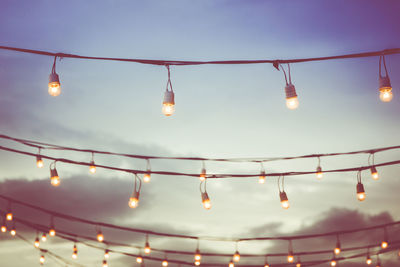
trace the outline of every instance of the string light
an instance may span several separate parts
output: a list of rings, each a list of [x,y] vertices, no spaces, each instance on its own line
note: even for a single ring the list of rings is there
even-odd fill
[[[50,225],[49,234],[52,238],[53,237],[56,235],[56,231],[54,225],[54,217],[52,216],[51,215],[50,222],[51,220]]]
[[[283,71],[286,83],[285,89],[286,99],[286,104],[287,108],[291,109],[295,109],[298,108],[299,104],[298,98],[296,92],[295,87],[292,83],[291,81],[291,77],[290,64],[286,64],[288,65],[288,71],[289,81],[287,78],[285,70],[283,66],[281,64],[282,71]]]
[[[236,249],[236,250],[233,256],[233,261],[235,262],[239,262],[240,260],[240,254],[238,250],[238,242],[235,243]]]
[[[357,197],[359,201],[364,201],[366,197],[366,196],[365,192],[364,187],[361,181],[361,171],[358,171],[357,176],[358,181],[356,189],[357,189]]]
[[[233,261],[231,260],[229,263],[228,267],[234,267],[235,266]]]
[[[318,157],[318,165],[316,169],[316,176],[318,180],[322,179],[323,175],[322,169],[320,165],[320,157]]]
[[[146,235],[146,239],[144,248],[144,252],[147,254],[150,254],[151,252],[151,247],[150,247],[148,235]]]
[[[197,239],[197,246],[194,257],[194,261],[196,266],[199,266],[200,264],[201,259],[201,255],[199,247],[199,239]]]
[[[11,236],[16,236],[16,232],[17,234],[16,230],[15,225],[14,223],[10,232]]]
[[[337,235],[337,239],[336,246],[334,250],[334,254],[336,255],[339,255],[341,251],[341,245],[339,237],[339,235]]]
[[[296,267],[301,267],[302,266],[301,261],[299,256],[296,263]]]
[[[151,169],[150,162],[147,158],[146,162],[147,160],[147,171],[144,175],[143,178],[143,180],[145,183],[149,183],[151,179]]]
[[[108,267],[108,265],[107,260],[103,260],[103,262],[102,267]]]
[[[203,206],[206,210],[212,209],[211,208],[211,202],[207,192],[206,189],[207,180],[200,182],[200,189],[201,195]],[[204,183],[204,191],[202,190],[202,186]]]
[[[289,239],[289,244],[288,253],[287,260],[289,263],[293,263],[294,260],[293,249],[292,241],[290,240]]]
[[[8,205],[6,216],[5,216],[7,221],[12,221],[13,219],[13,214],[11,208],[11,203],[9,200]]]
[[[54,61],[51,73],[49,76],[48,91],[48,93],[52,96],[56,96],[60,95],[61,91],[59,76],[56,72],[56,62],[57,56],[55,56],[54,59]]]
[[[134,208],[138,207],[139,203],[139,198],[141,186],[141,180],[137,175],[135,172],[135,178],[134,189],[132,195],[129,200],[129,204],[128,202],[130,208]]]
[[[99,242],[103,242],[104,240],[104,236],[101,231],[99,227],[97,233],[97,239]]]
[[[142,256],[138,256],[137,258],[136,256],[136,262],[139,263],[143,263],[143,259]]]
[[[36,155],[36,164],[38,168],[42,168],[44,167],[44,163],[40,154],[40,147],[39,150],[37,157]]]
[[[35,247],[38,248],[40,247],[40,242],[38,237],[36,237],[34,244]]]
[[[278,188],[280,193],[279,194],[280,196],[280,200],[282,208],[287,209],[290,207],[290,206],[286,192],[284,190],[284,176],[282,176],[282,192],[280,186],[280,182],[281,176],[279,176],[278,179]]]
[[[104,257],[105,259],[109,259],[110,255],[109,256],[109,251],[107,248],[104,252]]]
[[[164,259],[161,264],[163,267],[169,266],[168,265],[167,256],[166,252],[164,258]]]
[[[45,262],[45,258],[44,255],[41,255],[40,259],[39,260],[39,261],[42,266]]]
[[[335,257],[333,257],[333,258],[330,263],[330,264],[332,267],[337,265],[337,262]]]
[[[56,161],[55,161],[50,164],[50,175],[51,185],[56,187],[60,185],[60,180],[56,167]]]
[[[376,267],[381,267],[381,263],[380,258],[378,253],[377,256],[377,262]]]
[[[384,228],[384,235],[383,239],[381,243],[381,248],[384,249],[388,248],[389,245],[388,240],[388,235],[387,230],[388,229]]]
[[[77,245],[75,244],[74,243],[72,257],[73,259],[77,259],[78,255],[77,256],[78,252]]]
[[[206,170],[204,161],[203,161],[202,165],[203,164],[199,178],[201,182],[205,181],[206,179]]]
[[[260,184],[264,184],[266,179],[266,175],[265,170],[261,161],[261,169],[258,181]]]
[[[369,248],[368,248],[366,260],[366,264],[369,265],[373,264],[372,263],[372,260],[370,256]]]
[[[7,231],[7,227],[4,219],[3,217],[2,224],[2,225],[0,229],[2,233],[5,233]]]
[[[389,102],[391,101],[393,97],[392,88],[390,80],[387,69],[384,55],[381,55],[379,58],[379,84],[380,100],[384,102]],[[382,76],[381,70],[382,60],[384,66],[386,76]]]
[[[270,267],[269,263],[268,262],[268,257],[266,256],[265,258],[264,267]]]
[[[166,67],[168,71],[168,79],[166,87],[166,92],[165,90],[164,97],[162,111],[164,115],[169,116],[171,116],[175,111],[175,105],[174,94],[170,77],[170,69],[169,65],[166,65]]]
[[[97,173],[96,172],[96,168],[94,160],[94,153],[92,153],[92,158],[90,163],[89,172],[93,174]]]
[[[44,243],[45,242],[47,241],[47,237],[45,233],[43,233],[41,239]]]

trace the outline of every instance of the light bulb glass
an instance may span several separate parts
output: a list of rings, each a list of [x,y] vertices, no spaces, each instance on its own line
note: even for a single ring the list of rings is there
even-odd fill
[[[101,266],[105,267],[108,267],[108,264],[106,260],[103,260],[103,265]]]
[[[357,193],[357,197],[359,201],[364,201],[366,199],[366,195],[365,192],[359,192],[361,193]]]
[[[292,110],[298,108],[299,104],[298,97],[296,96],[297,97],[286,98],[286,104],[287,108]]]
[[[388,246],[388,242],[387,241],[383,241],[381,244],[382,249],[386,249]]]
[[[200,264],[200,261],[196,261],[194,262],[195,266],[200,266],[201,262]]]
[[[1,228],[1,232],[4,233],[7,231],[7,227],[4,225],[2,225]]]
[[[162,261],[162,266],[166,267],[167,265],[168,267],[168,262],[169,261],[166,260]]]
[[[337,247],[334,249],[334,253],[337,255],[340,254],[341,250],[339,247]]]
[[[96,166],[92,165],[89,167],[89,169],[90,173],[95,174],[96,172]]]
[[[37,156],[36,164],[38,168],[42,168],[44,165],[44,163],[41,157],[39,156]]]
[[[372,260],[369,256],[366,260],[366,264],[369,265],[373,264],[372,263]]]
[[[130,208],[134,208],[138,207],[139,203],[139,200],[135,197],[131,197],[129,200],[128,204]]]
[[[97,235],[97,239],[99,242],[103,242],[104,241],[104,237],[102,233],[98,233]]]
[[[13,219],[13,214],[10,212],[9,211],[6,215],[6,220],[8,221],[12,221]]]
[[[139,256],[139,257],[136,258],[136,262],[138,263],[142,263],[143,262],[143,258]]]
[[[197,253],[196,253],[194,257],[195,261],[200,261],[201,259],[201,254]]]
[[[234,267],[235,266],[233,262],[232,261],[229,263],[229,267]]]
[[[337,264],[338,263],[334,260],[333,259],[330,263],[331,266],[336,266]]]
[[[162,109],[163,114],[167,116],[171,116],[175,111],[175,105],[170,103],[164,103]]]
[[[375,166],[372,166],[370,170],[371,170],[371,175],[373,179],[373,180],[377,180],[379,179],[379,175],[377,170]]]
[[[50,95],[55,97],[56,96],[60,95],[61,91],[61,87],[59,82],[50,82],[48,85],[48,92]]]
[[[39,248],[40,244],[39,240],[37,237],[34,243],[34,246],[37,248]]]
[[[301,263],[298,263],[297,262],[296,267],[301,267]]]
[[[285,201],[281,201],[281,204],[282,208],[287,209],[290,207],[289,201],[287,200],[283,200]]]
[[[270,267],[270,265],[269,264],[265,264],[264,267]]]
[[[14,236],[16,235],[16,230],[14,229],[13,228],[10,232],[11,235]]]
[[[290,263],[292,263],[294,260],[294,256],[292,255],[288,255],[287,257],[287,261]]]
[[[73,260],[74,259],[77,259],[77,252],[74,251],[72,255]]]
[[[260,175],[258,181],[260,184],[264,184],[266,179],[267,178],[263,175]]]
[[[49,230],[49,235],[53,237],[56,235],[56,232],[54,228],[53,228]]]
[[[233,256],[233,261],[235,262],[239,262],[240,260],[240,255],[238,251],[237,250]]]
[[[388,87],[384,88],[380,88],[380,96],[379,96],[381,101],[384,102],[390,102],[393,98],[392,88],[391,87]]]
[[[209,199],[207,199],[203,201],[203,204],[204,208],[208,210],[211,209],[211,203]]]
[[[39,258],[41,259],[39,260],[42,265],[45,261],[45,257],[43,255]]]
[[[150,173],[146,173],[143,178],[143,180],[145,183],[149,183],[151,179],[151,174]]]
[[[151,250],[150,246],[148,242],[147,241],[144,248],[144,252],[147,254],[150,254]]]
[[[47,241],[47,237],[45,233],[44,232],[41,238],[42,241],[45,242]]]
[[[104,258],[107,259],[109,259],[110,256],[108,250],[106,250],[104,254]]]
[[[51,178],[51,185],[56,187],[60,185],[60,180],[59,176],[54,176],[52,177]]]

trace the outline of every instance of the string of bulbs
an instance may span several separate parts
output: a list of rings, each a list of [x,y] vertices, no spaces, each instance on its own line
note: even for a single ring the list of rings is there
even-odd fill
[[[194,61],[160,60],[137,59],[123,58],[95,57],[77,55],[73,54],[59,53],[29,49],[4,46],[0,46],[0,49],[24,53],[36,54],[37,55],[54,57],[52,68],[49,76],[48,93],[52,96],[59,96],[61,92],[61,85],[59,76],[56,71],[56,64],[57,58],[67,58],[91,60],[118,61],[146,64],[161,66],[165,66],[167,70],[168,76],[162,107],[163,114],[170,117],[175,111],[175,95],[172,86],[170,71],[170,66],[178,66],[201,65],[209,64],[218,65],[256,64],[272,64],[278,70],[282,69],[286,83],[285,87],[286,101],[287,108],[292,109],[296,109],[299,105],[298,97],[291,78],[290,64],[315,61],[319,61],[343,59],[356,58],[375,57],[379,57],[379,96],[382,102],[390,102],[393,97],[392,88],[385,60],[385,55],[400,54],[400,48],[388,49],[379,51],[351,54],[334,56],[283,60],[279,59],[275,60],[239,60],[217,61]],[[287,74],[284,66],[287,63]]]
[[[241,257],[265,257],[265,266],[269,267],[268,259],[274,256],[283,257],[287,257],[287,263],[274,264],[274,266],[285,266],[289,264],[295,263],[297,267],[304,263],[307,266],[329,262],[331,266],[336,266],[339,262],[348,259],[357,258],[362,256],[366,257],[366,264],[370,265],[372,262],[371,256],[390,252],[396,250],[400,244],[400,240],[391,241],[392,248],[388,249],[388,244],[384,247],[382,245],[368,245],[342,249],[337,243],[332,258],[328,260],[314,260],[311,262],[301,262],[300,257],[307,255],[327,254],[333,251],[314,251],[294,253],[291,241],[289,243],[288,253],[268,254],[257,255],[251,254],[239,254],[238,247],[228,266],[233,267],[235,262],[239,262]],[[168,263],[174,263],[186,265],[194,265],[192,263],[186,261],[171,259],[166,256],[172,253],[184,255],[194,255],[194,264],[196,266],[217,266],[217,264],[204,263],[200,263],[202,256],[217,256],[225,258],[232,255],[226,254],[222,254],[200,253],[198,245],[195,253],[186,252],[157,250],[152,248],[146,253],[146,247],[142,248],[145,254],[143,255],[140,250],[137,254],[123,252],[118,250],[110,249],[108,245],[121,246],[121,244],[112,242],[107,243],[107,249],[79,240],[80,238],[92,241],[95,239],[65,232],[57,230],[57,235],[53,235],[52,237],[56,236],[64,240],[74,242],[72,255],[72,259],[76,260],[78,256],[78,251],[77,244],[81,243],[86,246],[104,251],[103,267],[108,267],[107,261],[110,257],[110,253],[120,254],[136,258],[136,262],[141,264],[145,260],[149,260],[161,262],[161,266],[168,266]],[[21,224],[31,228],[37,231],[37,235],[33,244],[35,248],[40,249],[40,243],[38,231],[45,231],[49,229],[45,226],[36,224],[14,217],[13,220]],[[366,250],[366,253],[359,254],[348,257],[338,255],[343,252],[355,251]],[[164,252],[164,258],[149,256],[150,251]],[[41,239],[44,242],[48,240],[44,232]],[[372,252],[370,251],[378,246],[382,248],[378,251]],[[42,255],[39,262],[44,263],[44,256]],[[122,246],[133,247],[130,245],[122,244]],[[12,234],[12,236],[18,236],[18,234]],[[0,212],[4,214],[5,211]]]

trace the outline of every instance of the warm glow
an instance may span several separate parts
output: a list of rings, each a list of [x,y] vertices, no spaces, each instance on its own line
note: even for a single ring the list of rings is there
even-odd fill
[[[73,260],[74,259],[77,259],[77,252],[74,251],[72,255]]]
[[[340,254],[341,250],[339,247],[337,247],[334,249],[334,253],[337,255]]]
[[[56,96],[60,95],[61,91],[60,83],[58,82],[50,82],[48,85],[48,93],[52,96]]]
[[[40,244],[39,240],[37,237],[34,243],[34,246],[37,248],[39,248]]]
[[[109,258],[109,253],[107,249],[104,254],[104,258],[107,259]]]
[[[372,166],[370,170],[371,170],[371,175],[374,180],[378,180],[379,179],[379,175],[375,166]]]
[[[92,165],[89,167],[90,174],[91,173],[93,174],[96,173],[96,166]]]
[[[101,266],[105,267],[108,267],[107,261],[105,260],[103,260],[103,265]]]
[[[205,209],[209,210],[211,207],[211,203],[209,199],[207,199],[203,201],[203,205]]]
[[[390,102],[393,98],[392,88],[390,87],[382,87],[384,88],[380,88],[380,100],[384,102]]]
[[[205,181],[206,179],[206,170],[204,167],[201,171],[201,173],[199,177],[200,181]]]
[[[16,230],[14,229],[13,228],[10,232],[11,235],[14,236],[16,235]]]
[[[201,259],[201,255],[199,251],[197,250],[195,255],[194,258],[195,261],[200,261]]]
[[[175,105],[170,103],[164,103],[162,109],[163,114],[167,116],[171,116],[175,111]]]
[[[45,242],[47,241],[47,237],[45,233],[44,232],[41,238],[42,241]]]
[[[49,235],[53,237],[56,235],[56,232],[53,228],[49,230]]]
[[[166,260],[162,261],[162,266],[166,267],[167,265],[168,267],[168,262],[169,261]]]
[[[142,263],[143,262],[143,258],[139,256],[139,257],[136,258],[136,262],[138,263]]]
[[[4,225],[2,226],[1,227],[1,232],[4,233],[7,231],[7,227]]]
[[[323,177],[323,172],[321,171],[317,172],[316,171],[316,175],[317,179],[322,179]]]
[[[299,104],[299,102],[297,96],[296,97],[286,98],[286,104],[287,108],[292,109],[292,110],[298,108]]]
[[[6,220],[11,221],[13,220],[13,214],[10,212],[6,214]]]
[[[288,255],[287,260],[290,264],[291,263],[294,261],[294,256],[292,255]]]
[[[237,250],[233,256],[233,261],[235,262],[239,262],[240,260],[240,255],[238,251]]]
[[[298,263],[297,262],[296,267],[301,267],[301,263]]]
[[[281,204],[282,208],[287,209],[290,207],[289,201],[287,200],[283,200],[285,201],[281,201]]]
[[[201,264],[200,261],[196,261],[194,262],[195,266],[199,266]]]
[[[357,193],[357,197],[359,201],[364,201],[366,197],[366,196],[365,192],[359,192],[361,193]]]
[[[388,246],[388,242],[384,241],[381,243],[381,247],[384,249],[386,249]]]
[[[269,264],[265,264],[264,267],[270,267],[270,265]]]
[[[130,198],[128,203],[130,208],[134,208],[138,207],[139,201],[136,197],[132,197]]]
[[[262,175],[260,175],[259,178],[258,182],[261,184],[264,184],[265,182],[266,177]]]
[[[60,180],[59,176],[54,176],[52,177],[51,178],[51,185],[56,187],[60,185]]]
[[[367,266],[368,265],[372,264],[372,260],[369,256],[366,261]]]
[[[41,157],[39,156],[37,156],[37,160],[36,163],[38,168],[42,168],[44,165],[44,163]]]
[[[337,264],[338,263],[334,260],[332,260],[330,264],[332,266],[336,266]]]
[[[147,254],[150,254],[151,250],[150,246],[148,242],[147,241],[144,248],[144,252]]]
[[[45,260],[45,257],[43,255],[39,258],[41,259],[39,260],[41,264],[44,264]]]
[[[150,182],[151,178],[151,177],[150,173],[146,173],[143,178],[143,181],[146,183]]]
[[[232,261],[229,263],[229,267],[234,267],[234,263]]]
[[[101,232],[97,234],[97,239],[99,242],[103,242],[104,241],[104,237],[102,233]]]

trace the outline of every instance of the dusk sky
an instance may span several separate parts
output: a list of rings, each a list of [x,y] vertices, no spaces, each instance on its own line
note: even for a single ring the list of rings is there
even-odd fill
[[[52,97],[46,91],[53,61],[50,57],[0,50],[0,134],[61,145],[143,155],[222,158],[262,158],[351,151],[399,145],[400,83],[400,55],[385,56],[393,90],[393,100],[386,104],[379,100],[378,57],[291,64],[292,78],[300,104],[297,110],[286,109],[283,74],[270,64],[232,65],[171,66],[171,78],[175,94],[176,112],[170,117],[163,116],[161,109],[167,76],[166,67],[132,63],[63,58],[56,63],[62,89],[60,96]],[[130,1],[126,0],[82,1],[27,0],[23,1],[0,0],[0,45],[91,56],[172,60],[230,60],[287,59],[326,56],[400,48],[400,2],[396,0],[296,0],[276,0]],[[133,189],[133,175],[98,168],[95,175],[89,174],[88,167],[56,164],[62,183],[55,189],[49,182],[49,161],[45,160],[45,168],[37,169],[34,158],[0,150],[0,193],[47,209],[91,220],[168,233],[228,238],[312,234],[366,227],[400,220],[399,165],[379,168],[380,180],[374,182],[368,170],[361,173],[367,196],[363,203],[356,199],[357,172],[325,174],[320,182],[312,175],[285,177],[285,188],[292,206],[287,211],[280,207],[277,177],[269,177],[265,184],[259,184],[256,178],[234,179],[208,179],[207,188],[212,204],[210,211],[202,208],[198,178],[153,175],[151,183],[142,185],[139,208],[131,209],[126,205]],[[0,233],[0,267],[39,266],[40,253],[31,245],[6,233]],[[78,244],[79,258],[71,260],[73,243],[55,237],[40,246],[70,261],[70,266],[102,267],[103,251]],[[285,253],[288,249],[287,242],[278,241],[240,242],[239,247],[241,254]],[[314,171],[318,163],[316,158],[265,163],[266,172]],[[202,166],[200,161],[153,160],[151,164],[152,170],[198,173]],[[324,170],[368,165],[368,154],[322,158],[321,164]],[[211,173],[259,173],[261,165],[253,163],[224,163],[206,162],[207,171]],[[195,251],[197,242],[151,236],[151,245],[157,249]],[[326,237],[321,239],[293,241],[294,251],[333,250],[337,237]],[[382,233],[377,231],[346,236],[342,241],[343,248],[380,243]],[[145,160],[96,156],[96,163],[124,168],[147,169]],[[143,247],[144,236],[102,229],[107,239]],[[14,211],[15,217],[39,224],[49,225],[49,216],[16,205]],[[200,241],[201,252],[234,254],[235,243]],[[59,221],[59,228],[95,238],[95,228]],[[112,254],[108,262],[109,267],[139,266],[133,257]],[[48,155],[89,162],[90,154],[45,150]],[[400,160],[400,150],[376,153],[375,163]],[[399,266],[398,250],[381,255],[382,267]],[[227,267],[231,257],[203,257],[201,261]],[[244,258],[235,266],[264,265],[264,258]],[[365,257],[339,263],[341,267],[366,266]],[[33,243],[37,232],[20,225],[19,233]],[[389,228],[389,240],[400,240],[400,226]],[[37,152],[0,138],[0,145]],[[302,257],[302,261],[331,258],[333,254],[322,254],[315,257]],[[194,258],[170,254],[167,258],[190,261]],[[273,257],[270,263],[286,263],[286,257]],[[45,266],[58,266],[57,262],[46,256]],[[139,250],[117,247],[115,249],[137,254]],[[146,267],[161,266],[160,262],[146,261]],[[0,210],[7,209],[7,202],[0,198]],[[154,252],[152,256],[163,258],[164,254]]]

